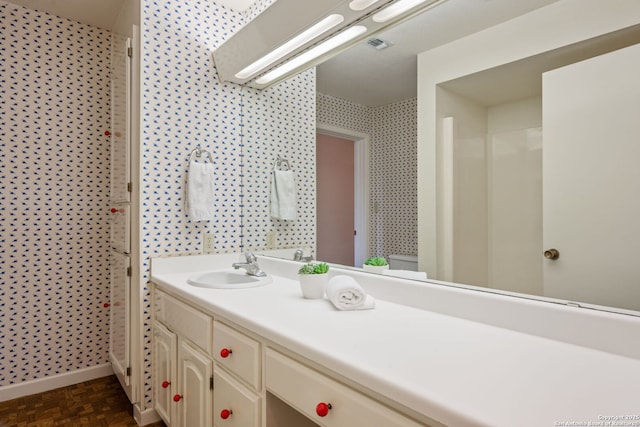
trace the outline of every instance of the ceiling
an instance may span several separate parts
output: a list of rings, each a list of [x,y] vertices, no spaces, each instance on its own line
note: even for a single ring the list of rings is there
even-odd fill
[[[343,53],[325,62],[317,67],[317,88],[319,92],[368,106],[379,106],[414,97],[417,90],[417,54],[513,18],[549,4],[558,0],[449,0],[416,17],[376,36],[393,43],[392,47],[379,51],[365,43],[354,47]]]
[[[377,36],[394,44],[390,48],[379,51],[365,43],[358,45],[318,66],[317,71],[317,87],[319,92],[355,102],[362,105],[375,106],[384,105],[416,96],[417,78],[417,54],[552,3],[558,0],[449,0],[398,26]],[[11,3],[105,29],[112,29],[119,11],[126,0],[6,0]],[[255,0],[214,0],[237,11],[246,10]]]
[[[126,0],[6,0],[8,2],[34,10],[48,13],[57,16],[108,30],[112,30],[120,9]]]
[[[498,105],[524,98],[538,96],[542,93],[542,73],[612,51],[640,43],[640,25],[633,26],[538,55],[446,82],[440,85],[450,90],[463,95],[468,99],[485,106]]]
[[[5,0],[6,2],[25,7],[30,9],[39,11],[108,30],[112,30],[120,10],[126,0]],[[215,0],[216,2],[234,10],[242,12],[248,8],[256,0]]]

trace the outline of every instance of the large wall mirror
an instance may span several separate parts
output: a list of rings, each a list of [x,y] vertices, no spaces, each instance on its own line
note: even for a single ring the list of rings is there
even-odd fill
[[[464,60],[452,55],[463,55],[461,39],[473,39],[478,33],[524,14],[530,15],[555,6],[560,12],[579,8],[577,0],[542,0],[515,2],[508,0],[450,0],[377,36],[377,40],[354,47],[316,67],[317,127],[313,132],[368,143],[368,181],[360,197],[368,224],[364,251],[347,261],[328,259],[318,247],[317,258],[360,268],[363,255],[406,255],[417,257],[417,269],[427,273],[429,281],[466,284],[476,289],[638,315],[640,311],[640,272],[627,267],[640,251],[637,225],[628,225],[640,212],[635,200],[640,188],[640,175],[622,169],[627,159],[640,157],[638,151],[625,151],[613,160],[608,151],[620,152],[619,146],[601,144],[601,151],[586,152],[579,144],[567,149],[570,165],[557,163],[552,176],[542,165],[551,166],[551,149],[544,150],[549,140],[570,138],[547,123],[564,120],[563,111],[574,104],[560,105],[562,99],[574,99],[577,104],[605,104],[558,92],[543,96],[543,74],[546,88],[558,86],[581,93],[585,92],[560,82],[580,80],[546,72],[640,44],[640,20],[612,18],[610,29],[577,30],[576,41],[545,42],[550,48],[510,56],[506,52],[504,60],[482,57],[483,52],[509,50],[503,45],[467,51]],[[590,261],[572,256],[576,249],[549,236],[553,226],[568,235],[589,236],[572,245],[590,248]],[[589,169],[603,171],[613,179],[599,185],[599,193],[592,191],[601,179],[580,190],[559,185],[589,178]],[[592,96],[605,98],[616,91],[607,88],[619,78],[602,75]],[[582,201],[570,211],[553,211],[552,198]],[[630,140],[629,134],[611,119],[610,140]],[[620,243],[582,232],[577,224],[604,234],[622,236]],[[316,233],[322,235],[320,209],[316,206]],[[561,218],[559,225],[552,226],[545,216]],[[637,63],[615,68],[640,70]],[[479,65],[462,69],[476,57]],[[545,250],[559,250],[559,259],[551,251],[545,259]],[[584,164],[586,169],[578,173],[576,165]],[[609,223],[624,225],[614,231]],[[565,25],[572,28],[576,23],[566,20]],[[597,7],[591,0],[585,9]],[[567,274],[567,270],[580,270],[578,274]],[[609,194],[625,197],[602,198]],[[389,46],[381,50],[377,43]]]

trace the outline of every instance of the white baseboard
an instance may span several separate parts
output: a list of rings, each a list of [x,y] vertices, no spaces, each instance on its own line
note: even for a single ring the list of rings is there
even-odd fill
[[[63,387],[106,376],[113,375],[113,371],[110,363],[105,364],[42,378],[6,386],[0,387],[0,402],[6,401],[21,397],[39,393]]]
[[[133,404],[133,413],[134,419],[139,426],[143,426],[157,422],[161,420],[161,419],[157,412],[152,408],[145,409],[144,411],[140,411],[140,408],[138,404]]]

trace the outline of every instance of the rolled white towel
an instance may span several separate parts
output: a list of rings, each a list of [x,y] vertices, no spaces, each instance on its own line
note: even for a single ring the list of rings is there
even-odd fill
[[[373,309],[375,306],[375,300],[372,296],[368,295],[354,278],[344,275],[337,275],[330,279],[326,290],[326,294],[329,300],[340,310],[356,310]]]

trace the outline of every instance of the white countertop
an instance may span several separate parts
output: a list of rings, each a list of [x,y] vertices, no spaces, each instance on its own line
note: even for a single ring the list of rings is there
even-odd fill
[[[235,256],[220,257],[220,267],[195,265],[195,257],[180,268],[175,268],[175,260],[170,268],[154,265],[151,279],[158,287],[232,322],[321,365],[389,399],[449,426],[528,426],[587,425],[604,425],[605,417],[636,416],[622,425],[640,426],[640,360],[407,306],[380,300],[373,311],[337,311],[328,300],[303,300],[297,282],[273,270],[273,283],[262,287],[232,290],[202,289],[185,284],[193,271],[229,267]],[[269,261],[272,271],[276,261]]]

